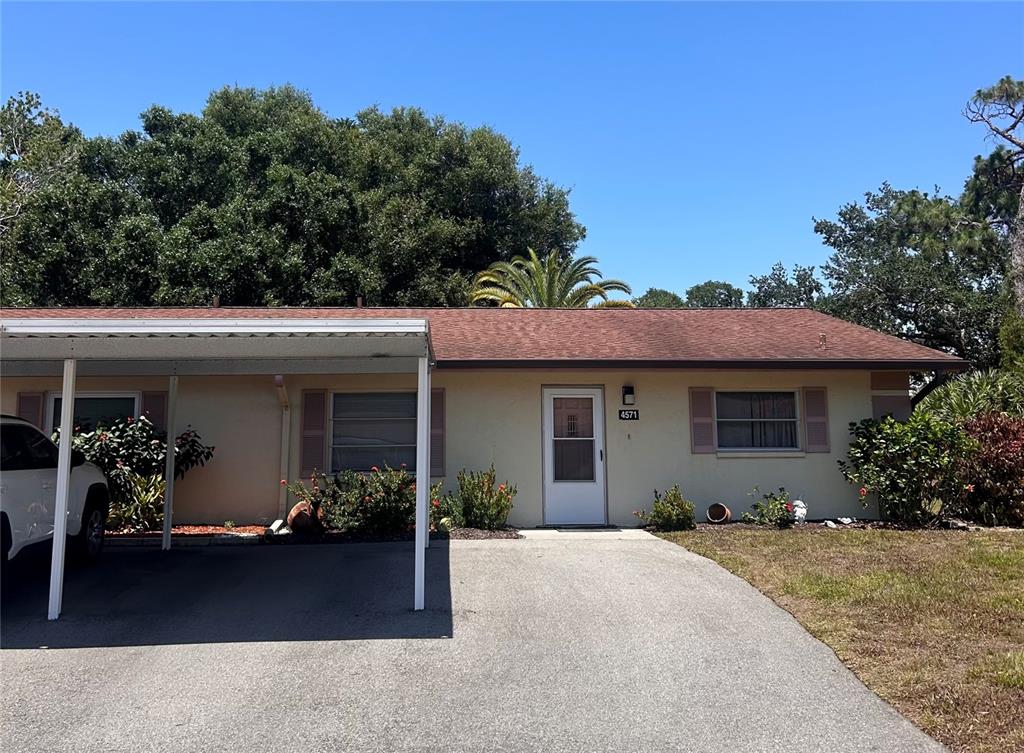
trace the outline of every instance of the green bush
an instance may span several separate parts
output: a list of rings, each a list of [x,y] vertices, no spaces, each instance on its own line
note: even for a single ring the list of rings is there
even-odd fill
[[[117,420],[108,425],[98,425],[93,431],[74,433],[72,440],[73,448],[81,451],[88,461],[98,466],[107,478],[110,496],[109,526],[114,530],[122,527],[117,521],[135,521],[133,530],[154,530],[160,523],[146,523],[149,527],[141,527],[146,520],[151,521],[152,515],[140,515],[140,510],[152,504],[150,492],[159,481],[162,489],[167,450],[166,433],[157,430],[145,416]],[[202,443],[199,434],[190,427],[176,438],[174,448],[176,480],[183,478],[189,470],[203,465],[211,459],[215,448]],[[59,428],[55,433],[55,441],[59,441]],[[162,495],[158,503],[162,509]]]
[[[964,459],[961,476],[966,493],[963,498],[963,517],[988,525],[1024,526],[1024,418],[1011,417],[1000,413],[988,413],[976,417],[963,424],[963,430],[978,444],[978,450]]]
[[[289,490],[301,501],[309,502],[323,525],[330,529],[373,535],[393,535],[414,529],[416,477],[404,468],[393,469],[386,465],[382,469],[375,467],[365,474],[347,470],[334,475],[314,473],[308,485],[298,481],[289,485]],[[430,489],[431,497],[435,499],[441,488],[439,483]]]
[[[163,496],[166,486],[162,475],[143,476],[129,470],[121,473],[119,477],[125,488],[123,497],[115,503],[111,500],[107,525],[113,530],[122,530],[132,532],[142,532],[162,529],[164,514]]]
[[[515,486],[506,483],[496,484],[496,474],[493,463],[488,470],[477,472],[463,470],[457,475],[458,490],[439,499],[432,499],[432,521],[439,529],[465,527],[493,530],[505,528],[517,490]]]
[[[693,503],[683,498],[678,483],[669,489],[662,495],[656,489],[650,514],[643,510],[634,511],[634,515],[650,527],[660,531],[670,531],[693,530],[696,526]]]
[[[902,525],[916,526],[933,524],[944,514],[962,509],[965,491],[960,473],[963,465],[977,449],[977,443],[955,424],[926,412],[915,411],[905,423],[888,417],[880,421],[868,419],[849,426],[853,438],[849,448],[847,461],[839,461],[840,468],[847,481],[860,487],[860,497],[865,504],[869,493],[877,495],[880,512],[886,519]]]
[[[1005,413],[1011,416],[1024,417],[1024,371],[988,370],[969,372],[958,376],[938,387],[920,401],[915,411],[928,414],[946,421],[955,422],[964,421],[981,414],[995,412]]]
[[[790,494],[781,486],[777,492],[761,493],[758,487],[754,487],[752,492],[747,495],[756,500],[751,506],[753,513],[744,512],[741,517],[741,521],[758,525],[775,526],[781,528],[789,527],[795,520],[794,509]]]

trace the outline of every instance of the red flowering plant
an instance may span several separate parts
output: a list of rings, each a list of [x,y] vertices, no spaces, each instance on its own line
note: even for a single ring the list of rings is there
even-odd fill
[[[761,493],[757,486],[747,495],[756,500],[752,505],[753,513],[743,513],[742,518],[743,522],[787,528],[793,525],[796,519],[794,505],[789,494],[784,487],[780,487],[777,492],[770,492]]]
[[[508,516],[513,506],[513,499],[517,492],[516,487],[507,482],[496,484],[496,473],[493,464],[488,470],[477,472],[461,470],[457,476],[458,490],[440,497],[432,493],[431,520],[434,526],[441,530],[465,527],[494,530],[506,527]]]

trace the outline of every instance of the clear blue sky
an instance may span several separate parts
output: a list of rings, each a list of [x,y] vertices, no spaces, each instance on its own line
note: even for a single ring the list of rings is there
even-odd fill
[[[572,207],[589,232],[579,251],[599,257],[604,275],[626,279],[638,294],[651,285],[677,290],[712,277],[743,285],[774,262],[820,264],[829,255],[812,230],[812,216],[832,217],[840,205],[887,180],[896,186],[959,192],[975,154],[991,149],[981,129],[960,116],[970,94],[1006,74],[1024,75],[1024,4],[519,4],[253,4],[233,3],[71,4],[3,2],[0,94],[32,89],[88,134],[115,134],[138,125],[138,114],[154,102],[176,110],[199,111],[209,91],[227,84],[261,87],[289,82],[309,91],[317,104],[331,116],[347,116],[369,105],[415,105],[470,125],[487,124],[510,137],[540,174],[572,189]]]

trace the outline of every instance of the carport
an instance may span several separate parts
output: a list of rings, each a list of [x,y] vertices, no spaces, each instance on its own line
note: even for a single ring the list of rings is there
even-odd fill
[[[97,319],[8,318],[0,326],[0,376],[62,376],[61,428],[73,425],[77,376],[167,376],[168,384],[166,424],[169,450],[174,445],[178,376],[273,375],[280,385],[287,374],[417,373],[416,467],[429,473],[431,368],[433,361],[428,322],[424,319],[349,318],[311,319],[266,318],[257,319],[215,318],[196,319],[154,318]],[[71,431],[60,432],[48,609],[48,619],[57,620],[61,612],[71,459]],[[424,609],[429,483],[416,484],[414,610]],[[174,475],[174,451],[167,456],[163,549],[169,549],[172,542]],[[288,440],[287,402],[282,402],[282,452],[287,452]]]

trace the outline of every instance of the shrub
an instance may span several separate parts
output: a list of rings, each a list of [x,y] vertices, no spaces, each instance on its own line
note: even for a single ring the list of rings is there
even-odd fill
[[[432,520],[438,528],[466,527],[493,530],[504,528],[513,506],[513,500],[517,492],[517,488],[507,482],[496,485],[496,473],[493,463],[488,470],[477,472],[463,470],[457,475],[458,490],[432,502]]]
[[[952,422],[964,421],[982,413],[998,412],[1017,417],[1024,417],[1024,371],[994,370],[976,371],[963,374],[938,387],[922,399],[915,410]]]
[[[651,511],[649,515],[644,509],[633,513],[647,525],[659,531],[669,531],[692,530],[696,527],[693,503],[683,498],[678,483],[669,489],[662,495],[655,489]]]
[[[115,503],[112,497],[108,515],[108,527],[114,530],[123,530],[131,532],[144,532],[162,528],[164,515],[163,497],[165,489],[165,483],[162,475],[152,475],[144,476],[128,470],[120,472],[119,477],[124,486],[123,497]]]
[[[1024,526],[1024,418],[1014,417],[999,413],[986,413],[967,421],[963,426],[965,433],[977,442],[978,450],[963,460],[962,480],[968,493],[963,498],[963,516],[980,523],[1002,525]]]
[[[757,486],[747,495],[756,500],[751,506],[755,513],[744,512],[740,518],[744,522],[783,528],[791,526],[795,520],[795,509],[790,496],[784,487],[780,487],[777,492],[766,492],[762,494]]]
[[[108,425],[99,425],[92,431],[76,433],[72,439],[72,446],[83,453],[88,461],[98,466],[107,478],[110,495],[110,513],[108,519],[113,530],[122,527],[116,522],[123,520],[151,520],[149,515],[138,516],[140,509],[152,504],[149,493],[158,481],[163,489],[167,447],[166,433],[157,430],[145,416],[117,420]],[[198,433],[190,427],[176,438],[174,448],[176,480],[183,478],[188,471],[198,466],[202,466],[212,458],[215,447],[203,444]],[[133,530],[151,530],[161,524],[155,523],[148,528],[136,528]],[[59,441],[59,428],[54,437]],[[143,494],[143,498],[134,498],[138,494]],[[158,502],[162,508],[162,495]],[[144,484],[140,479],[150,480]]]
[[[905,423],[888,417],[880,421],[868,419],[849,426],[852,436],[847,461],[839,461],[840,468],[847,481],[860,487],[860,496],[865,505],[868,493],[876,493],[880,511],[885,518],[902,525],[932,525],[943,513],[960,509],[965,490],[958,474],[964,463],[977,448],[977,444],[959,426],[929,413],[915,412]]]
[[[335,475],[313,473],[309,486],[299,481],[289,485],[289,490],[301,501],[309,502],[326,528],[375,535],[403,533],[414,527],[416,478],[404,468],[393,469],[386,465],[382,469],[375,467],[367,474],[345,471]],[[430,489],[432,499],[437,497],[440,488],[439,483]]]

